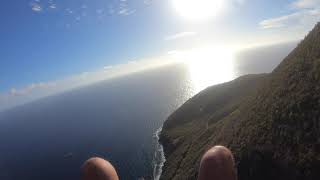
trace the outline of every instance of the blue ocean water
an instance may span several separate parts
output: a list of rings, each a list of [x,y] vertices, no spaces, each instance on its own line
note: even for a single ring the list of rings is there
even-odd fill
[[[96,156],[105,158],[112,162],[118,172],[121,179],[137,179],[143,177],[147,179],[153,179],[154,173],[160,173],[154,167],[156,163],[155,154],[158,145],[155,132],[160,128],[167,116],[193,94],[186,67],[179,65],[172,65],[102,82],[86,87],[50,97],[11,110],[0,114],[0,179],[5,180],[29,179],[36,180],[61,180],[80,179],[80,169],[83,162],[90,157]]]

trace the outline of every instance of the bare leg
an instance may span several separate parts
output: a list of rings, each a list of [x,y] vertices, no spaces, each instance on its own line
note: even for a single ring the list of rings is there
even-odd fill
[[[221,146],[215,146],[206,152],[203,156],[200,164],[198,180],[235,180],[237,179],[234,167],[234,159],[232,154],[230,150],[225,147]]]
[[[91,158],[85,162],[82,168],[83,175],[82,180],[119,180],[118,176],[114,167],[107,161],[103,159],[99,158]]]

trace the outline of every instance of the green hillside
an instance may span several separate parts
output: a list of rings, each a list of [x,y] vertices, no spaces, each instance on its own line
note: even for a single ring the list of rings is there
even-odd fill
[[[240,180],[249,179],[320,179],[320,24],[318,24],[300,44],[283,61],[272,73],[259,75],[247,75],[230,82],[208,88],[189,100],[168,118],[164,125],[160,140],[164,146],[165,154],[167,159],[163,171],[162,179],[196,179],[200,158],[207,149],[218,144],[227,146],[233,151],[237,162],[238,176]]]

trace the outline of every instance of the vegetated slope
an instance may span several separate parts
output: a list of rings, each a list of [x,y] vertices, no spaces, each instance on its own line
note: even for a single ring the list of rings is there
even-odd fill
[[[164,125],[160,140],[164,147],[167,160],[163,170],[162,179],[196,179],[200,158],[207,149],[214,145],[221,144],[230,148],[234,153],[236,159],[239,179],[319,179],[320,175],[320,24],[318,24],[309,34],[283,61],[270,75],[246,76],[228,83],[208,88],[188,101],[168,118]]]
[[[248,96],[254,92],[261,82],[267,78],[268,74],[262,74],[260,75],[247,75],[230,82],[210,87],[195,96],[189,100],[170,116],[164,124],[163,129],[161,133],[160,140],[164,147],[166,158],[167,159],[163,171],[162,179],[186,179],[189,177],[194,177],[198,166],[196,164],[212,139],[212,137],[218,130],[216,125],[220,123],[222,119],[232,118],[232,114],[236,114],[241,102],[248,98]]]

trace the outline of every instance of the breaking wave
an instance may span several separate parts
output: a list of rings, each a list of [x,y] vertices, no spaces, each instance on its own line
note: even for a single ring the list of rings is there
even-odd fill
[[[155,150],[153,160],[153,166],[154,164],[153,171],[153,176],[154,180],[159,180],[161,176],[162,172],[162,168],[166,160],[165,157],[163,149],[163,147],[159,142],[159,136],[161,132],[162,128],[161,126],[154,134],[153,137],[155,141]]]

